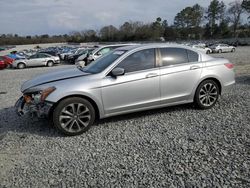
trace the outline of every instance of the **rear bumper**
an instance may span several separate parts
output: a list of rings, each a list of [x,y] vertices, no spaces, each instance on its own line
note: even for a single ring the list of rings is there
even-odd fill
[[[61,61],[59,60],[55,60],[56,65],[57,64],[60,64]]]
[[[222,92],[223,93],[227,93],[231,91],[235,88],[235,83],[237,82],[234,81],[230,83],[224,86],[223,85]]]

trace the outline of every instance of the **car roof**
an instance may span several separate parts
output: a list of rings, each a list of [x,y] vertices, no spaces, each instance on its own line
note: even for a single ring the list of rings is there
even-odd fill
[[[103,45],[99,45],[97,48],[101,49],[99,48],[109,47],[111,47],[122,46],[120,47],[127,46],[139,45],[135,43],[127,43],[125,44],[117,44]]]
[[[128,51],[136,49],[145,48],[164,48],[168,47],[177,48],[183,48],[188,49],[193,51],[197,51],[193,49],[195,48],[192,48],[186,45],[174,43],[151,43],[149,44],[134,45],[123,47],[117,48],[117,50],[124,50]]]

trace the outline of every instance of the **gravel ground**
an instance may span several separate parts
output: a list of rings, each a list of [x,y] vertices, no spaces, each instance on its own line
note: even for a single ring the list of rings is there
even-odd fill
[[[44,120],[21,118],[14,114],[13,105],[20,94],[19,88],[22,82],[38,74],[56,69],[70,67],[66,65],[49,68],[35,68],[23,70],[5,70],[0,72],[0,187],[128,187],[250,187],[250,84],[249,55],[238,50],[236,53],[220,54],[214,56],[224,56],[236,64],[237,82],[234,88],[222,97],[214,108],[209,110],[196,110],[190,105],[184,105],[114,117],[99,121],[85,134],[75,137],[65,137],[60,134]],[[241,48],[247,52],[247,48]]]

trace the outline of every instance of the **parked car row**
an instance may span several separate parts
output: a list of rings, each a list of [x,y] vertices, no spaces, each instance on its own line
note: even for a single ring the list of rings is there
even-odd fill
[[[201,44],[186,44],[189,46],[207,54],[216,53],[233,52],[237,51],[235,46],[231,46],[227,44],[223,44],[219,43],[217,44],[213,44],[207,45],[203,43],[199,43]]]
[[[43,49],[39,48],[36,49],[24,50],[17,52],[18,51],[13,51],[9,54],[5,56],[1,56],[1,63],[0,70],[5,68],[10,67],[21,69],[29,67],[46,66],[50,67],[61,62],[61,61],[83,67],[87,65],[117,48],[122,47],[134,45],[139,45],[134,43],[129,44],[118,44],[108,45],[88,46],[84,46],[74,47],[70,46],[52,47],[47,48]],[[204,43],[200,43],[192,44],[186,43],[185,45],[189,46],[199,51],[207,54],[216,53],[231,52],[235,52],[236,47],[225,44],[213,44],[208,46]]]

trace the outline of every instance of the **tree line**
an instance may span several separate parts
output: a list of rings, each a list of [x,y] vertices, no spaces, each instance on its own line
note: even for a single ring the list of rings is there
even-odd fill
[[[165,40],[167,41],[192,39],[196,40],[207,39],[239,38],[250,37],[250,22],[246,23],[241,22],[243,16],[248,15],[248,21],[250,18],[250,0],[235,0],[227,5],[222,1],[216,0],[212,0],[206,9],[198,4],[185,8],[176,14],[173,24],[169,25],[168,21],[159,17],[154,21],[150,23],[146,23],[138,21],[130,21],[126,22],[119,27],[118,28],[112,25],[105,26],[99,30],[92,30],[74,31],[68,34],[50,36],[46,34],[39,36],[19,36],[15,34],[0,35],[0,45],[15,44],[45,43],[68,42],[78,43],[83,42],[114,42],[121,41],[119,42],[132,41],[161,41]]]

